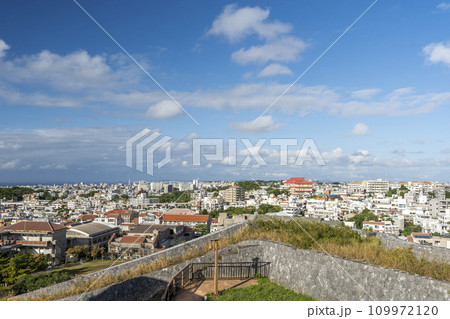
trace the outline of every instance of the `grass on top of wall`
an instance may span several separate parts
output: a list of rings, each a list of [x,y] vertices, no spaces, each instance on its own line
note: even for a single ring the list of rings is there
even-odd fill
[[[450,281],[450,265],[445,263],[439,263],[417,258],[414,254],[411,248],[405,248],[392,250],[388,250],[383,247],[379,238],[375,237],[369,237],[361,238],[358,232],[342,225],[334,227],[324,223],[308,222],[297,220],[284,221],[279,219],[260,219],[250,223],[249,226],[240,233],[234,235],[227,239],[227,245],[242,241],[255,239],[268,240],[285,243],[291,245],[296,248],[313,250],[321,252],[325,251],[331,255],[354,260],[363,261],[368,263],[424,276],[439,280]]]
[[[211,294],[207,294],[207,300],[210,301],[315,301],[312,297],[299,293],[297,293],[273,282],[266,278],[258,278],[258,284],[243,288],[234,288],[221,291],[218,296]]]

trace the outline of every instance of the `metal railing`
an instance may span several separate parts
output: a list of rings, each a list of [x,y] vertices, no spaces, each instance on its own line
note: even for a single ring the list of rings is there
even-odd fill
[[[190,263],[182,269],[170,280],[162,297],[162,300],[167,301],[171,300],[178,292],[189,284],[193,280],[201,281],[214,279],[214,263]],[[268,277],[270,269],[270,262],[261,262],[256,258],[251,262],[230,262],[218,263],[218,279],[242,279],[260,277]]]

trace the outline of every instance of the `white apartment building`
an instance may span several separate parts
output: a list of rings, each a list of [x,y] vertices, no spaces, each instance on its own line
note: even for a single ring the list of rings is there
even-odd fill
[[[378,179],[374,180],[369,180],[364,182],[365,184],[365,186],[366,192],[371,193],[385,193],[389,191],[389,181],[384,181],[381,179]]]
[[[398,225],[394,225],[389,221],[376,222],[374,221],[364,221],[363,224],[363,229],[368,230],[372,230],[372,231],[385,233],[398,236],[400,232],[400,229]]]

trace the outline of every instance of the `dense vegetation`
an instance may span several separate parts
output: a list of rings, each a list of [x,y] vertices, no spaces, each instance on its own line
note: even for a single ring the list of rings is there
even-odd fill
[[[6,187],[4,188],[0,188],[0,199],[12,200],[16,200],[19,201],[23,200],[23,195],[27,194],[31,194],[35,192],[33,189],[22,187]]]
[[[282,211],[282,207],[278,206],[279,205],[261,204],[257,210],[258,214],[262,214],[278,212]]]
[[[54,195],[51,195],[46,189],[43,194],[39,196],[39,199],[44,200],[54,201],[58,199],[59,199],[59,198],[58,194]]]
[[[266,278],[258,278],[258,283],[259,284],[243,288],[236,288],[230,289],[220,292],[218,296],[211,294],[207,294],[207,300],[216,301],[315,301],[312,297],[307,296],[300,293],[297,293],[273,282]]]
[[[421,226],[419,225],[414,225],[413,223],[406,221],[405,220],[404,229],[402,232],[402,236],[410,236],[412,232],[421,232],[422,230]]]
[[[3,292],[16,294],[20,291],[24,291],[34,280],[33,274],[44,270],[49,266],[50,256],[40,255],[36,257],[32,254],[28,252],[17,252],[13,257],[1,256],[0,259],[0,285],[4,287]]]
[[[239,182],[237,183],[238,185],[239,186],[246,191],[256,190],[261,188],[259,184],[259,183],[251,181],[242,181],[244,182]]]
[[[122,200],[123,201],[127,201],[129,198],[129,196],[125,194],[124,194],[120,195],[120,196],[113,199],[113,201],[118,201]]]
[[[290,194],[289,190],[285,189],[271,188],[267,188],[266,190],[268,194],[274,194],[275,196],[286,195],[286,196],[290,195]]]
[[[218,210],[210,212],[209,213],[205,210],[202,211],[201,214],[208,215],[212,218],[218,218],[219,214],[224,212],[230,215],[255,214],[254,213],[256,212],[256,208],[253,206],[249,206],[245,207],[230,207],[225,210]]]
[[[362,229],[363,227],[363,222],[366,221],[379,221],[378,217],[372,212],[368,209],[364,209],[361,213],[357,214],[353,217],[348,220],[350,221],[354,221],[357,229]]]
[[[173,191],[175,192],[161,194],[160,196],[147,196],[150,198],[159,198],[159,202],[162,203],[171,203],[175,202],[180,203],[185,203],[190,201],[190,192],[180,191]]]
[[[207,235],[209,233],[208,228],[208,226],[204,224],[199,224],[194,227],[196,233],[199,233],[203,235]]]
[[[94,195],[99,191],[90,191],[90,192],[83,194],[78,195],[83,198],[88,198],[96,196]]]
[[[106,248],[104,247],[93,246],[92,249],[89,245],[85,245],[83,246],[75,246],[68,249],[67,248],[66,254],[70,255],[76,258],[76,259],[81,258],[90,259],[94,259],[94,260],[101,256],[102,257],[104,256],[106,252]]]
[[[32,291],[41,288],[45,287],[68,280],[72,278],[71,274],[67,272],[62,271],[60,272],[46,273],[35,275],[26,275],[18,279],[15,283],[13,288],[15,295],[17,295]]]

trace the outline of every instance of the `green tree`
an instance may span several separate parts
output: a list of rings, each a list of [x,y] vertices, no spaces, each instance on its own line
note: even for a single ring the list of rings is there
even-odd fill
[[[31,274],[23,276],[16,280],[14,287],[14,291],[16,295],[21,294],[35,290],[44,287],[61,282],[66,281],[72,278],[72,276],[69,272],[65,271],[60,271],[52,273],[47,273],[36,275]]]
[[[45,270],[49,266],[50,258],[49,256],[41,255],[35,257],[32,253],[20,251],[12,257],[5,263],[2,257],[1,265],[0,274],[1,272],[2,283],[12,284],[20,277],[40,271]]]
[[[194,226],[195,232],[200,233],[203,235],[205,235],[209,233],[208,228],[208,226],[204,224],[199,224],[199,225]]]
[[[13,200],[19,201],[23,200],[23,195],[28,194],[32,194],[36,191],[30,188],[20,187],[3,187],[5,188],[0,188],[0,199]]]
[[[95,260],[96,260],[100,253],[100,248],[97,246],[93,246],[90,252],[90,256]]]
[[[241,182],[238,182],[237,184],[246,191],[255,190],[260,189],[261,188],[259,184],[255,182],[251,181],[245,181]]]
[[[258,214],[264,214],[269,213],[278,212],[282,211],[282,208],[280,206],[276,206],[268,204],[261,204],[257,210]]]
[[[402,232],[402,235],[405,236],[410,236],[412,232],[421,232],[422,230],[421,226],[419,225],[414,225],[413,223],[406,221],[405,220],[404,229]]]
[[[349,219],[349,221],[354,221],[355,223],[356,228],[361,229],[362,229],[364,220],[365,221],[379,221],[378,217],[371,212],[370,210],[366,208],[360,213]]]

